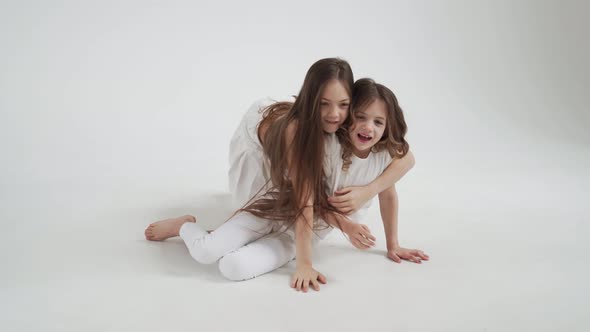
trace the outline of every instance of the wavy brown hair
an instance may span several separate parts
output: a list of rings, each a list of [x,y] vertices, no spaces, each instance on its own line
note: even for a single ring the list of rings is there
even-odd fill
[[[382,138],[371,149],[372,153],[387,150],[392,158],[402,158],[409,152],[409,145],[405,138],[407,131],[407,127],[402,110],[394,93],[384,85],[380,84],[369,78],[363,78],[358,80],[354,84],[352,102],[349,115],[344,124],[336,133],[342,147],[343,170],[347,170],[351,163],[351,158],[353,151],[352,143],[349,135],[349,131],[354,122],[357,113],[364,111],[376,100],[380,100],[384,102],[386,106],[386,126]]]
[[[270,173],[271,189],[262,195],[252,199],[240,210],[268,220],[279,221],[290,227],[303,212],[305,202],[313,198],[314,216],[325,218],[326,213],[336,211],[328,204],[325,188],[323,165],[324,161],[324,139],[326,134],[323,130],[320,104],[323,91],[328,82],[338,79],[351,97],[354,79],[350,65],[344,60],[336,58],[326,58],[318,61],[312,65],[308,71],[300,91],[293,103],[281,102],[273,104],[265,109],[262,124],[268,124],[268,128],[262,140],[264,153],[270,164]],[[294,134],[292,141],[286,142],[287,128],[294,123]],[[290,166],[287,159],[290,154],[291,160]]]

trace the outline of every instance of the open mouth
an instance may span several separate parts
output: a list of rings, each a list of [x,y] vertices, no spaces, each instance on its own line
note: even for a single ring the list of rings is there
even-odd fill
[[[337,125],[339,124],[339,121],[338,120],[334,121],[326,120],[326,121],[328,124]]]
[[[364,143],[368,142],[372,140],[372,137],[369,135],[360,133],[356,135],[360,141]]]

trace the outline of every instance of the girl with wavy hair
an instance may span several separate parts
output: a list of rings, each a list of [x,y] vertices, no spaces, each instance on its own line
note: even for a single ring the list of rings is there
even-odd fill
[[[407,127],[402,110],[393,91],[367,77],[356,81],[354,85],[351,114],[336,134],[340,143],[340,148],[333,152],[329,158],[331,163],[327,168],[335,171],[327,175],[327,184],[330,191],[345,187],[367,185],[385,171],[395,159],[403,158],[409,151],[409,145],[405,139]],[[380,210],[386,238],[387,257],[400,264],[401,259],[419,263],[430,258],[422,250],[402,248],[397,233],[399,202],[394,183],[393,185],[379,193]],[[335,213],[328,221],[346,233],[351,243],[358,249],[367,249],[373,246],[375,238],[366,225],[361,224],[371,204],[370,200],[357,211],[345,218]]]

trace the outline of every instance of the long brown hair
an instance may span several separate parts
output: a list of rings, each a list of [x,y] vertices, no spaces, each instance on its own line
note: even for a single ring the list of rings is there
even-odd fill
[[[386,126],[382,138],[371,149],[372,153],[387,150],[392,158],[402,158],[409,152],[409,145],[405,138],[407,131],[407,127],[402,110],[394,93],[385,86],[377,83],[373,80],[369,78],[363,78],[358,80],[354,84],[352,102],[349,116],[342,127],[336,133],[339,140],[342,146],[343,170],[347,170],[351,163],[352,149],[352,143],[349,135],[349,131],[354,121],[356,114],[368,108],[371,104],[377,100],[381,100],[385,103],[387,112],[386,119]]]
[[[324,217],[327,212],[336,210],[327,203],[323,168],[324,160],[324,139],[326,134],[323,130],[320,105],[322,92],[329,81],[338,80],[351,96],[354,79],[350,65],[344,60],[336,58],[326,58],[318,61],[311,66],[307,73],[301,89],[294,103],[274,103],[265,110],[263,121],[271,121],[263,141],[264,154],[270,163],[270,173],[271,189],[258,198],[248,203],[240,211],[249,212],[256,216],[275,221],[282,221],[290,227],[303,212],[303,204],[313,197],[314,201],[314,215]],[[295,129],[292,141],[286,142],[285,133],[292,122]],[[289,153],[292,163],[288,164]]]

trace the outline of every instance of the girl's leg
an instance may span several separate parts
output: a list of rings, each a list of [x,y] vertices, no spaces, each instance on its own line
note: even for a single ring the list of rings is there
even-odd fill
[[[189,222],[195,223],[197,219],[193,216],[189,215],[185,215],[180,217],[167,219],[155,222],[151,224],[146,228],[144,233],[147,240],[154,241],[163,241],[167,239],[172,237],[179,236],[179,232],[180,228],[184,223]]]
[[[274,270],[284,265],[295,258],[295,242],[293,237],[287,233],[278,233],[274,232],[224,256],[219,260],[219,269],[223,276],[231,280],[238,281],[250,279]]]
[[[209,233],[196,223],[185,223],[180,227],[179,235],[184,241],[192,257],[200,263],[207,264],[213,263],[229,253],[238,249],[251,242],[264,236],[272,231],[272,225],[269,221],[259,218],[248,213],[239,213],[211,233]]]

